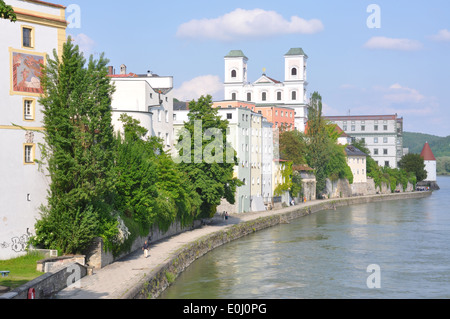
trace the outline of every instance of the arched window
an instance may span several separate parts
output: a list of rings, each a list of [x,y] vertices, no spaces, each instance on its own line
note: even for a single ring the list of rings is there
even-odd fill
[[[267,93],[266,92],[262,92],[262,101],[266,101],[267,99]]]
[[[231,76],[232,78],[236,78],[237,77],[237,73],[236,70],[232,70],[231,72]]]
[[[282,100],[282,93],[281,92],[277,92],[277,100],[280,101]]]
[[[231,98],[231,100],[235,101],[236,99],[236,93],[232,93]]]
[[[298,92],[294,91],[292,93],[292,100],[296,100],[297,98],[297,93]]]
[[[296,69],[295,67],[291,69],[291,74],[292,76],[296,76],[297,74],[297,67]]]

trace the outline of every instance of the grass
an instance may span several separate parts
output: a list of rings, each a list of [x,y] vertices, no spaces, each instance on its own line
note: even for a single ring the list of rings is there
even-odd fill
[[[8,287],[12,290],[44,274],[37,271],[36,268],[37,264],[35,263],[39,260],[44,259],[44,256],[42,254],[34,252],[20,257],[8,260],[0,260],[0,271],[11,271],[8,277],[0,277],[0,286]]]

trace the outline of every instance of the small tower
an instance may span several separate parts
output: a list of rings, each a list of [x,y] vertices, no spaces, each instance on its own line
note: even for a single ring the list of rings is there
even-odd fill
[[[306,72],[307,62],[308,56],[304,52],[302,48],[291,48],[288,53],[285,54],[285,82],[292,81],[301,81],[306,82]]]
[[[434,155],[428,142],[426,142],[421,153],[421,156],[424,160],[425,165],[425,169],[427,172],[427,177],[424,181],[431,182],[435,182],[437,181],[436,172],[436,159]]]
[[[225,58],[225,84],[229,83],[236,84],[236,83],[243,84],[247,81],[247,67],[248,59],[241,50],[231,50]]]

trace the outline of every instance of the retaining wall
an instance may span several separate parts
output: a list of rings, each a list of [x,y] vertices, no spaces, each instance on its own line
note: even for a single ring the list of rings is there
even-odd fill
[[[383,201],[416,198],[422,198],[430,196],[432,192],[413,192],[411,193],[389,194],[326,200],[311,202],[306,206],[300,208],[295,206],[282,209],[277,212],[273,211],[272,215],[266,217],[262,217],[225,228],[225,229],[203,237],[191,243],[186,245],[175,254],[163,265],[161,265],[150,274],[141,280],[137,286],[131,287],[123,297],[125,299],[150,299],[157,298],[190,264],[210,251],[222,245],[245,236],[254,232],[270,227],[320,211],[332,209],[337,207]]]

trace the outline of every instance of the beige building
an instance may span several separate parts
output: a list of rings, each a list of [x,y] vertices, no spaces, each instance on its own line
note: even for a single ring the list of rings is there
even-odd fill
[[[366,162],[367,155],[355,147],[350,145],[345,148],[345,151],[347,155],[347,163],[351,170],[354,176],[353,183],[367,183],[367,160]]]

